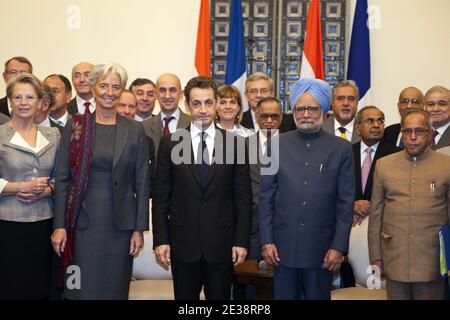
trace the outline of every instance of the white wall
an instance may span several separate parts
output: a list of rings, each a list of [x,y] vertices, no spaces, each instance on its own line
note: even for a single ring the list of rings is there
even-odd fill
[[[143,76],[154,79],[163,72],[174,72],[179,74],[183,85],[194,75],[193,64],[198,12],[200,0],[94,0],[16,0],[12,1],[0,0],[0,38],[2,42],[0,53],[0,64],[15,55],[25,55],[33,62],[36,76],[43,77],[51,73],[70,75],[71,67],[79,61],[88,60],[97,63],[113,61],[120,63],[128,70],[130,79]],[[438,83],[450,88],[450,25],[449,21],[450,0],[369,0],[369,5],[376,5],[380,10],[381,28],[371,30],[372,62],[372,102],[385,111],[388,123],[397,122],[396,102],[400,89],[412,84],[424,90]],[[68,22],[75,22],[73,13],[66,13],[69,5],[77,5],[80,9],[80,30],[69,30]],[[5,85],[0,83],[0,92],[4,92]]]

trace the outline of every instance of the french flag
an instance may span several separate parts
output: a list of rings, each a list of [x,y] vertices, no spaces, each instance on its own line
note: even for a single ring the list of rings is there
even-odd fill
[[[211,68],[211,47],[210,40],[211,42],[210,25],[210,13],[209,0],[201,0],[200,7],[200,11],[199,15],[197,36],[195,56],[195,68],[198,75],[203,76],[210,76]]]
[[[359,106],[364,107],[370,103],[371,72],[370,49],[370,41],[368,23],[368,0],[355,0],[350,2],[350,22],[353,21],[350,38],[351,39],[350,43],[347,70],[347,79],[355,81],[359,89]]]
[[[237,87],[241,94],[243,111],[248,110],[248,103],[245,97],[245,82],[247,77],[246,68],[246,56],[245,52],[244,29],[241,2],[240,0],[232,0],[231,5],[230,27],[228,43],[228,47],[226,67],[226,74],[225,83],[229,85],[233,85]]]
[[[323,58],[322,35],[320,8],[319,0],[311,0],[307,16],[304,46],[302,57],[302,61],[300,73],[300,78],[307,78],[320,79],[324,80],[324,65]]]

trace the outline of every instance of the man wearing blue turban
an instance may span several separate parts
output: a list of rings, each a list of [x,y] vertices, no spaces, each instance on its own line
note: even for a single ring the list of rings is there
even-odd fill
[[[332,280],[332,272],[338,270],[343,259],[343,253],[348,252],[348,241],[352,223],[355,184],[352,146],[348,141],[322,131],[323,115],[328,112],[331,102],[331,89],[327,83],[321,80],[304,78],[297,81],[291,90],[290,103],[298,130],[279,135],[279,154],[272,154],[272,160],[278,163],[278,171],[273,174],[261,176],[261,183],[259,209],[260,241],[262,245],[262,255],[267,263],[274,266],[274,299],[329,299]]]

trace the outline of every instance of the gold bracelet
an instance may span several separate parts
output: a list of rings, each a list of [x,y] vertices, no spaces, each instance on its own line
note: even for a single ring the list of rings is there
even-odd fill
[[[16,189],[16,192],[18,193],[22,192],[21,191],[22,182],[18,182]]]
[[[262,246],[262,248],[263,250],[268,248],[274,245],[275,244],[266,244]]]

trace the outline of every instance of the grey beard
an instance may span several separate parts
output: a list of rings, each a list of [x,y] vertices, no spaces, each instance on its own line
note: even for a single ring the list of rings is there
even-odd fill
[[[300,123],[298,127],[299,131],[303,133],[316,133],[320,131],[322,127],[323,122],[323,118],[321,116],[318,121],[314,123]]]

